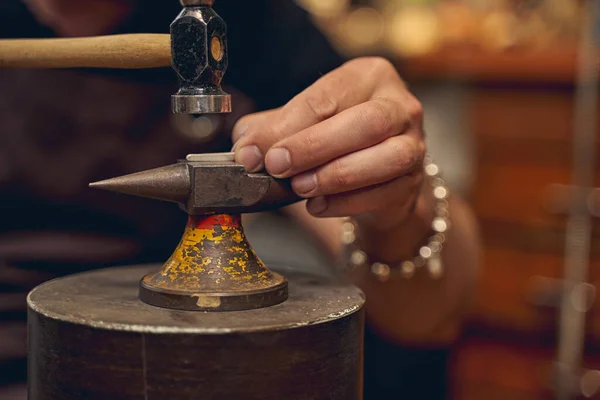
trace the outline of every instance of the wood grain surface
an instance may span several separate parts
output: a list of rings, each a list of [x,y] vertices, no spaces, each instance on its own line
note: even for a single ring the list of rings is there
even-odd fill
[[[0,40],[0,68],[76,68],[83,67],[133,69],[164,67],[171,65],[170,34],[124,34],[117,35],[77,38],[27,39],[10,39]]]

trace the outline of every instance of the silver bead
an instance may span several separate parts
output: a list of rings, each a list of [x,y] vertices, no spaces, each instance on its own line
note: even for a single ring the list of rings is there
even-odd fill
[[[438,217],[433,220],[432,225],[432,229],[436,232],[440,233],[444,233],[448,228],[448,224],[445,218]]]
[[[415,264],[410,261],[406,261],[401,264],[401,272],[403,277],[407,279],[412,277],[414,275],[415,269]]]
[[[360,250],[356,250],[352,252],[350,259],[351,263],[355,266],[360,266],[366,263],[367,257],[366,253]]]
[[[439,206],[441,205],[436,205],[434,212],[436,217],[440,217],[447,218],[449,217],[449,211],[447,207]]]
[[[435,198],[440,200],[442,199],[446,199],[448,196],[448,191],[445,186],[438,186],[434,188],[433,193]]]
[[[424,266],[426,262],[426,260],[422,257],[420,255],[414,258],[413,262],[414,263],[416,268],[420,268]]]
[[[440,187],[445,185],[445,183],[443,179],[438,177],[434,177],[431,182],[433,187],[435,188]]]
[[[342,234],[342,242],[346,245],[353,244],[356,238],[354,232],[351,232],[345,231]]]
[[[426,175],[431,176],[436,176],[439,172],[439,168],[436,164],[432,163],[426,165],[424,169]]]
[[[349,232],[354,233],[355,231],[355,227],[353,223],[349,221],[343,223],[342,228],[343,232]]]
[[[419,249],[419,253],[422,258],[427,259],[432,256],[432,250],[431,248],[427,246],[424,246]]]
[[[432,236],[432,240],[435,241],[440,242],[438,243],[443,244],[444,243],[446,238],[444,234],[442,233],[436,233],[436,234]]]
[[[388,265],[381,263],[374,263],[371,267],[371,272],[381,281],[386,281],[389,279],[390,275],[390,268]]]
[[[437,253],[439,253],[441,251],[442,247],[441,243],[437,241],[431,241],[428,245],[428,246],[434,254]]]

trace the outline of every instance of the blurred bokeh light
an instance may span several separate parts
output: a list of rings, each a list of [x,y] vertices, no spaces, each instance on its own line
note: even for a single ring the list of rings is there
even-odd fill
[[[299,4],[310,12],[319,26],[327,33],[340,50],[350,55],[373,52],[382,50],[404,56],[423,55],[441,48],[454,47],[468,48],[474,51],[503,51],[515,48],[543,49],[552,46],[568,46],[576,40],[578,23],[580,19],[580,3],[573,0],[365,0],[361,1],[339,0],[296,0]]]

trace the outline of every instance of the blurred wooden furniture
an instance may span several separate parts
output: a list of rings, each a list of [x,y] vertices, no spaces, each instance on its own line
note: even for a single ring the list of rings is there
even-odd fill
[[[559,301],[555,283],[563,276],[566,215],[551,212],[548,206],[553,184],[568,184],[570,180],[574,77],[576,61],[574,48],[540,52],[518,50],[497,54],[480,55],[453,49],[401,62],[401,70],[408,81],[462,80],[468,89],[469,128],[476,148],[476,180],[469,200],[477,213],[483,233],[484,249],[475,313],[453,358],[451,382],[453,397],[460,400],[552,399],[553,366],[556,356],[558,309],[551,306]],[[588,314],[585,367],[600,369],[600,308],[596,300]],[[600,282],[600,221],[594,221],[592,244],[590,283]],[[595,183],[600,186],[600,169]]]

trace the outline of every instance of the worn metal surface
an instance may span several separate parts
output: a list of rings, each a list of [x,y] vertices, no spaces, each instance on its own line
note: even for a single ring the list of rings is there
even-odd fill
[[[176,164],[93,183],[90,187],[155,199],[176,202],[190,215],[206,215],[224,213],[236,214],[257,212],[279,208],[301,200],[292,190],[289,180],[276,179],[265,173],[247,173],[243,166],[230,161],[181,161]]]
[[[190,216],[181,241],[172,255],[160,271],[146,275],[140,283],[140,299],[146,303],[165,308],[196,311],[221,311],[242,310],[270,306],[287,300],[287,281],[280,275],[269,271],[250,246],[244,233],[239,215],[214,215],[212,216]]]
[[[184,8],[170,26],[171,38],[172,65],[180,80],[180,89],[172,98],[172,108],[174,113],[204,114],[209,113],[224,113],[231,112],[231,96],[223,91],[221,87],[221,82],[228,65],[227,28],[225,22],[212,8],[213,1],[197,1],[181,1]]]
[[[110,399],[179,399],[235,399],[354,400],[362,398],[362,349],[364,322],[364,298],[359,289],[324,278],[284,271],[289,281],[290,299],[275,306],[253,310],[212,313],[167,310],[145,304],[136,298],[139,277],[160,267],[156,265],[116,268],[79,274],[47,282],[33,290],[28,297],[29,315],[29,395],[31,400]]]
[[[278,180],[265,173],[251,174],[246,172],[243,166],[229,160],[231,155],[226,153],[223,157],[226,161],[219,161],[219,154],[193,158],[201,161],[182,161],[176,164],[94,183],[89,186],[117,192],[176,202],[190,215],[186,229],[179,245],[160,272],[144,277],[140,284],[140,298],[147,303],[165,308],[202,311],[219,311],[238,310],[269,306],[284,301],[287,296],[287,283],[283,277],[268,270],[252,250],[243,232],[238,214],[277,208],[301,200],[290,188],[289,180]]]

